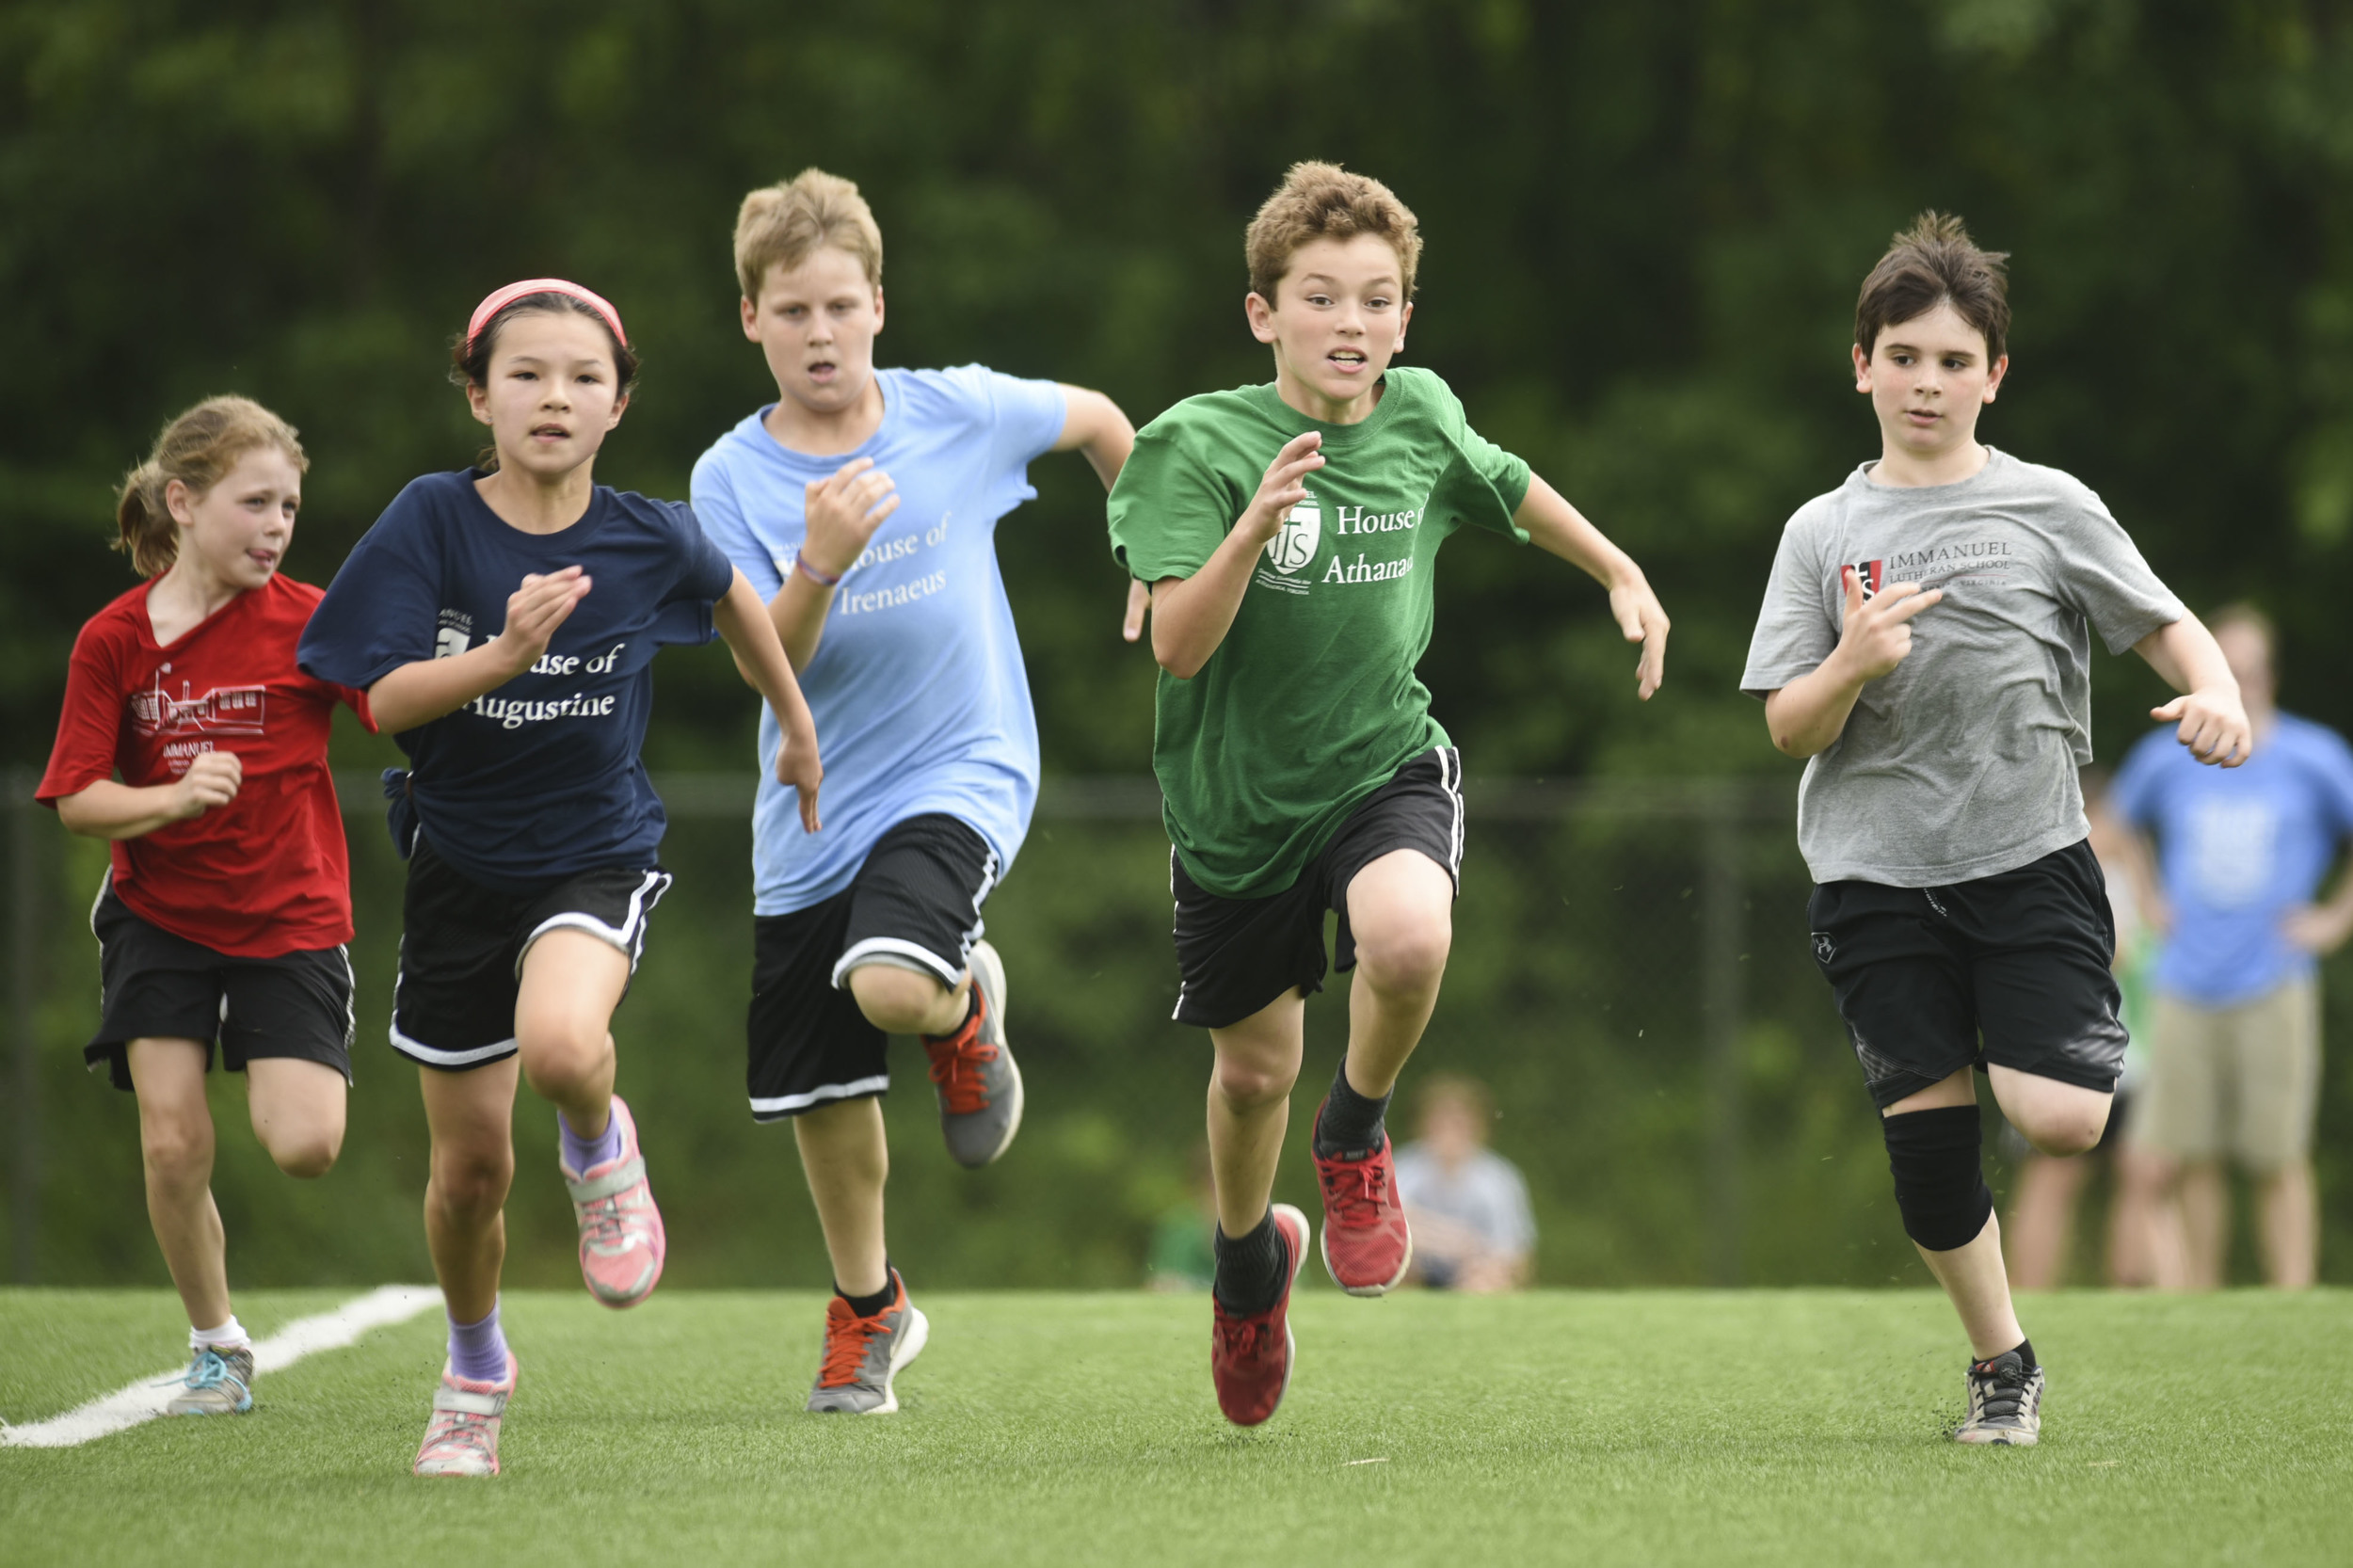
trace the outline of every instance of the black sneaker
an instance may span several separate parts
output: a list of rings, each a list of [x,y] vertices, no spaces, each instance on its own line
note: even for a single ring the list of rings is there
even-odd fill
[[[2038,1442],[2040,1426],[2039,1409],[2044,1387],[2044,1373],[2039,1366],[2027,1370],[2020,1354],[2013,1350],[1989,1361],[1972,1362],[1968,1373],[1968,1416],[1953,1434],[1956,1441],[1967,1444],[2033,1446]]]

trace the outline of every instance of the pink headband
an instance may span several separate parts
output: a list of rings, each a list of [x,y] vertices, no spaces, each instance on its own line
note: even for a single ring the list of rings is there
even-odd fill
[[[492,293],[478,305],[470,321],[465,341],[469,351],[490,318],[520,297],[540,294],[556,294],[576,299],[591,307],[605,323],[624,348],[629,343],[616,310],[606,299],[584,287],[562,279],[543,278],[513,282]]]

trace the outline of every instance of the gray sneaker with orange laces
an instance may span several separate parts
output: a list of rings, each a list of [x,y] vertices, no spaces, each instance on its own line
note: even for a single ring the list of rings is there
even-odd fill
[[[836,1294],[828,1304],[823,1363],[806,1408],[812,1414],[888,1415],[899,1409],[892,1384],[896,1373],[921,1352],[928,1336],[928,1321],[910,1303],[902,1279],[894,1268],[889,1273],[894,1294],[890,1304],[872,1315],[859,1316],[848,1301]]]
[[[1001,1155],[1018,1131],[1023,1109],[1023,1084],[1007,1045],[1004,1026],[1006,984],[1002,962],[993,946],[984,940],[974,943],[968,961],[977,1005],[955,1033],[948,1036],[921,1036],[938,1099],[944,1138],[952,1159],[968,1169],[984,1166]]]

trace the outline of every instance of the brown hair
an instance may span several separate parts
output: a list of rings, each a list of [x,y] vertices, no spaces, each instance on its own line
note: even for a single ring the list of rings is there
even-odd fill
[[[2278,639],[2275,623],[2264,611],[2248,601],[2238,600],[2225,605],[2215,611],[2207,621],[2209,632],[2218,634],[2229,628],[2236,627],[2250,631],[2262,638],[2267,652],[2276,650]]]
[[[1302,162],[1293,165],[1275,192],[1263,204],[1244,233],[1251,289],[1273,305],[1277,285],[1297,250],[1320,238],[1346,239],[1360,233],[1374,233],[1388,243],[1398,255],[1402,296],[1411,300],[1422,245],[1416,216],[1385,184],[1330,163]]]
[[[1466,1112],[1483,1128],[1495,1119],[1493,1097],[1486,1085],[1478,1080],[1463,1075],[1441,1072],[1432,1074],[1423,1080],[1417,1097],[1417,1112],[1425,1117],[1442,1106],[1451,1104]]]
[[[737,277],[744,297],[755,300],[769,267],[798,268],[821,247],[833,246],[857,258],[870,287],[881,288],[884,243],[876,220],[855,183],[811,167],[789,180],[747,193],[739,209],[733,245]]]
[[[1961,217],[1930,211],[1920,214],[1910,228],[1894,235],[1889,248],[1864,281],[1856,307],[1855,344],[1866,360],[1874,353],[1878,335],[1889,327],[1915,319],[1946,303],[1986,340],[1989,366],[2004,358],[2010,315],[2007,293],[2007,252],[1988,252],[1974,244]]]
[[[310,466],[295,428],[258,403],[241,396],[226,395],[207,399],[178,415],[161,431],[147,460],[123,475],[116,506],[119,534],[110,548],[129,553],[135,571],[151,579],[169,570],[177,556],[178,526],[167,504],[166,491],[175,478],[200,499],[220,482],[248,452],[273,445],[285,454],[300,473]]]

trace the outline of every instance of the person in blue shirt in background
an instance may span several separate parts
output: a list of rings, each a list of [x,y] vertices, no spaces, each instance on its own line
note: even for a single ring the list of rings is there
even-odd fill
[[[2192,1288],[2221,1285],[2230,1211],[2220,1161],[2232,1158],[2258,1182],[2262,1253],[2267,1280],[2278,1288],[2308,1288],[2317,1275],[2318,1204],[2310,1154],[2321,1066],[2317,960],[2353,936],[2353,872],[2323,904],[2313,901],[2353,828],[2353,747],[2332,730],[2276,709],[2272,625],[2258,610],[2237,604],[2217,613],[2212,629],[2238,681],[2257,741],[2251,760],[2234,771],[2202,768],[2174,742],[2171,728],[2148,734],[2131,752],[2114,785],[2114,808],[2128,824],[2155,840],[2155,877],[2138,856],[2142,909],[2165,936],[2155,973],[2157,990],[2145,1104],[2135,1136],[2175,1165]]]
[[[1108,490],[1133,443],[1128,420],[1101,393],[968,366],[944,371],[874,370],[872,350],[884,323],[880,230],[855,184],[814,168],[744,200],[734,241],[744,333],[760,346],[780,394],[719,439],[695,467],[691,497],[703,525],[756,586],[802,680],[824,745],[834,807],[822,832],[799,832],[790,794],[763,778],[754,810],[755,968],[748,1024],[750,1107],[757,1120],[791,1119],[835,1276],[811,1412],[886,1415],[897,1408],[891,1378],[921,1350],[928,1330],[888,1256],[883,1224],[888,1149],[878,1099],[888,1089],[887,1035],[915,1033],[928,1053],[949,1151],[968,1168],[988,1164],[1013,1141],[1022,1116],[1023,1084],[1005,1042],[1005,971],[984,934],[983,904],[1019,850],[1035,802],[1040,750],[1025,670],[994,548],[998,521],[1032,495],[1026,466],[1048,451],[1082,451]],[[762,717],[760,756],[774,756],[779,729],[773,711]],[[1141,634],[1143,596],[1130,589],[1127,637]]]

